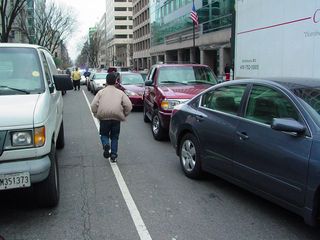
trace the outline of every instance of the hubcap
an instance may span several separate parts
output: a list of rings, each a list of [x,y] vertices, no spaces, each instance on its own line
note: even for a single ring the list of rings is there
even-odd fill
[[[196,162],[196,150],[194,145],[192,141],[190,140],[185,140],[181,148],[181,152],[180,157],[181,155],[182,164],[185,170],[190,172],[191,171],[194,169]]]
[[[152,128],[154,133],[157,134],[158,134],[159,130],[160,122],[158,117],[157,115],[153,117],[153,121]]]

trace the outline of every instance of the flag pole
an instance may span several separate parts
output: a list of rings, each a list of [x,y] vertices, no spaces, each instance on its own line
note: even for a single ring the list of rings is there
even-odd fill
[[[195,41],[195,22],[193,21],[192,20],[193,24],[193,44],[192,53],[193,59],[193,63],[196,63],[196,56]],[[192,1],[193,3],[193,7],[194,5],[194,0]]]

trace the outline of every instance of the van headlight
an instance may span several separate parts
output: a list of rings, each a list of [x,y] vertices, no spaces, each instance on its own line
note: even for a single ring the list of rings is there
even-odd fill
[[[29,146],[33,145],[32,136],[32,131],[30,130],[26,131],[12,132],[11,135],[11,142],[13,147]]]
[[[37,127],[39,128],[21,130],[11,131],[7,134],[7,140],[6,138],[4,149],[16,149],[21,148],[36,147],[40,147],[44,145],[46,140],[45,131],[45,127]]]

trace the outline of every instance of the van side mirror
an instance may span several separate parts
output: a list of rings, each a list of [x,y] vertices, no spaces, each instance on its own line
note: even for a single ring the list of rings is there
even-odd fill
[[[73,89],[73,84],[69,75],[65,74],[55,74],[57,75],[53,75],[53,77],[56,89],[60,91],[71,90]]]

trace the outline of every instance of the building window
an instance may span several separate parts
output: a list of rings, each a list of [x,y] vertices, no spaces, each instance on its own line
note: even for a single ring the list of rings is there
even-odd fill
[[[115,7],[115,9],[114,7],[115,11],[126,11],[127,10],[126,7]]]
[[[127,29],[127,26],[117,25],[116,24],[115,29]]]
[[[115,20],[127,20],[127,17],[123,16],[115,16]]]
[[[114,38],[122,39],[126,39],[127,37],[127,35],[123,35],[119,34],[114,36],[116,37]]]

